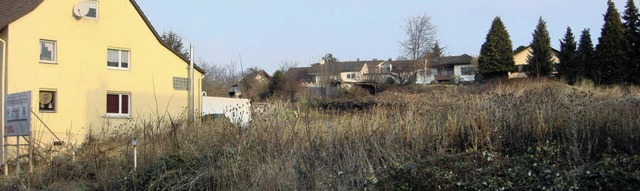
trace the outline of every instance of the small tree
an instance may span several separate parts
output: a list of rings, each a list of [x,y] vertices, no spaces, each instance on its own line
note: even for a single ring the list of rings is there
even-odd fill
[[[552,66],[553,62],[552,57],[553,52],[550,43],[550,39],[548,31],[547,32],[546,22],[540,17],[537,25],[534,31],[531,46],[532,51],[527,60],[529,68],[529,72],[538,78],[544,76],[548,76],[552,70]]]
[[[285,94],[285,85],[287,80],[285,72],[281,70],[277,70],[272,76],[272,78],[267,87],[267,94],[268,96],[281,95],[281,97],[284,92]]]
[[[322,61],[323,60],[328,63],[333,63],[338,62],[338,59],[334,57],[331,53],[327,53],[326,55],[322,57]]]
[[[426,54],[433,45],[437,38],[436,34],[437,30],[436,25],[432,23],[431,19],[432,18],[425,14],[426,15],[421,15],[412,17],[407,19],[404,27],[403,28],[408,38],[400,43],[401,49],[405,56],[414,61],[412,70],[419,69],[421,66],[420,60]]]
[[[425,64],[424,69],[426,69],[424,75],[430,75],[430,72],[429,67],[432,66],[437,66],[438,63],[444,55],[444,48],[440,46],[440,44],[437,40],[436,42],[431,49],[429,54],[427,54],[427,61]]]
[[[594,76],[593,72],[595,67],[593,60],[593,57],[595,52],[591,38],[590,31],[589,29],[584,29],[581,34],[579,42],[577,56],[578,56],[577,61],[579,66],[584,69],[580,75],[592,80],[594,80]]]
[[[577,44],[574,36],[572,32],[570,27],[567,27],[566,33],[564,37],[560,42],[561,49],[559,57],[560,61],[559,70],[559,75],[567,80],[568,84],[573,85],[578,79],[582,70],[579,63],[577,59]]]
[[[480,55],[478,61],[479,73],[483,76],[487,78],[501,77],[506,76],[509,71],[513,71],[515,68],[515,64],[513,58],[512,42],[506,29],[500,17],[496,17],[493,21],[492,25],[481,48]]]
[[[595,84],[610,84],[621,83],[625,81],[625,64],[629,61],[628,56],[629,50],[624,28],[622,24],[620,15],[616,8],[613,1],[609,0],[607,12],[604,16],[605,23],[604,23],[598,45],[596,47],[595,57],[594,60],[597,65],[594,72]]]
[[[189,50],[186,46],[185,48],[184,45],[182,41],[182,38],[175,32],[171,30],[167,31],[165,31],[161,36],[161,38],[166,45],[167,45],[173,50],[178,53],[182,56],[187,59],[190,59]]]

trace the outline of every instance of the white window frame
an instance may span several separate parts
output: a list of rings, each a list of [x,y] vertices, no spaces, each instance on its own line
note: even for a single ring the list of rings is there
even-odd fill
[[[173,89],[177,91],[188,91],[189,89],[189,80],[188,78],[178,77],[173,77]],[[182,87],[180,86],[184,86],[184,88]]]
[[[52,60],[42,60],[40,57],[40,55],[39,56],[40,63],[44,63],[53,64],[57,63],[57,42],[53,40],[40,39],[39,42],[40,53],[41,55],[42,53],[43,43],[52,43],[53,45],[52,56],[51,54]]]
[[[126,49],[110,48],[108,48],[107,51],[107,68],[111,69],[122,70],[130,70],[131,66],[131,59],[132,55],[130,50]],[[118,53],[118,66],[110,66],[108,65],[109,59],[109,51],[117,51]],[[124,67],[122,67],[122,53],[124,52],[128,52],[127,64],[128,64],[126,68]]]
[[[123,92],[107,92],[105,99],[106,98],[107,100],[104,102],[106,103],[105,107],[106,113],[106,117],[113,118],[130,118],[132,113],[131,102],[132,98],[131,93]],[[110,113],[108,112],[108,95],[118,95],[118,108],[119,112],[117,113]],[[127,94],[128,98],[128,104],[127,102],[128,108],[128,113],[122,113],[122,96]]]
[[[99,1],[95,0],[86,0],[85,3],[90,6],[91,9],[91,5],[95,5],[96,12],[96,16],[94,17],[86,16],[88,15],[83,16],[83,18],[91,19],[94,20],[98,20],[99,18]]]

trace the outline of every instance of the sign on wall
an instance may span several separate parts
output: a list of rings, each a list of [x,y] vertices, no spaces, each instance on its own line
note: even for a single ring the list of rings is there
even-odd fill
[[[5,137],[10,136],[30,136],[31,114],[31,91],[26,92],[22,92],[10,94],[5,95],[4,104],[5,109],[4,134]]]

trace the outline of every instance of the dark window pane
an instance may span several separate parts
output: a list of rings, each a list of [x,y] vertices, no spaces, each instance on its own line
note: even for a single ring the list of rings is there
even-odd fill
[[[107,97],[107,113],[119,113],[119,95],[115,94],[108,94]]]
[[[121,107],[122,109],[122,114],[129,114],[129,95],[121,95],[122,97]]]
[[[97,16],[97,9],[93,8],[90,8],[86,16],[89,17],[96,18]]]
[[[111,67],[118,67],[118,62],[107,62],[108,66]]]
[[[128,63],[124,62],[122,64],[121,62],[121,67],[124,68],[128,68]]]

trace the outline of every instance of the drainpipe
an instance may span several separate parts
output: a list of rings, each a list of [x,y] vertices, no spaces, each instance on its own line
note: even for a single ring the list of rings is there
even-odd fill
[[[4,98],[7,93],[7,82],[6,61],[6,51],[7,53],[6,46],[6,41],[0,38],[0,42],[2,42],[2,58],[1,62],[2,66],[2,82],[3,88],[1,89],[2,93],[2,98],[0,98],[0,105],[2,105],[0,109],[2,113],[1,115],[0,113],[0,118],[2,125],[0,125],[4,131],[4,120],[5,114],[4,107]],[[6,160],[6,156],[4,152],[4,142],[3,138],[0,138],[1,145],[0,150],[0,156],[1,154],[0,161],[1,159],[0,164],[4,164],[5,166],[4,174],[7,175],[8,173],[8,167],[7,167],[5,162]]]
[[[200,79],[199,89],[201,92],[199,98],[200,96],[199,103],[200,113],[197,115],[202,116],[202,104],[203,96],[206,96],[206,91],[205,93],[202,89],[202,84],[204,77],[205,79],[206,74],[203,74],[201,78]],[[204,94],[202,93],[203,91],[204,93]]]

